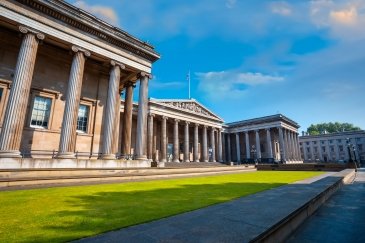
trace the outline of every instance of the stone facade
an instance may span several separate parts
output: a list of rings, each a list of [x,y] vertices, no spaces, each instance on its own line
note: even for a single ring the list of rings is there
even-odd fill
[[[281,115],[267,117],[225,124],[222,119],[194,99],[185,100],[167,99],[148,99],[148,85],[153,62],[160,58],[152,46],[130,35],[63,1],[55,0],[44,1],[38,0],[6,0],[0,2],[0,150],[0,168],[64,168],[150,166],[152,161],[159,166],[172,162],[237,162],[258,160],[264,162],[280,161],[289,162],[299,161],[296,132],[298,127],[296,123]],[[139,84],[139,101],[133,104],[133,89]],[[253,144],[256,150],[252,156],[246,151],[251,151]]]
[[[311,162],[321,161],[322,162],[346,162],[350,160],[350,154],[354,152],[354,154],[352,154],[353,158],[359,161],[365,162],[365,131],[353,131],[349,132],[341,132],[329,134],[311,135],[304,135],[299,137],[300,146],[300,150],[304,161]],[[348,150],[349,144],[351,147],[350,153],[349,149]]]
[[[280,114],[230,123],[225,124],[224,135],[225,144],[224,149],[224,158],[228,161],[234,161],[239,163],[244,162],[266,162],[301,163],[302,161],[301,156],[299,151],[298,132],[299,125],[292,120]]]

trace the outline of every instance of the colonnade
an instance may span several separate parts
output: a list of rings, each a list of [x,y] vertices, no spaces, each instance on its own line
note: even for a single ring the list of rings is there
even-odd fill
[[[39,42],[45,38],[44,34],[32,29],[22,26],[18,29],[24,34],[17,61],[16,67],[3,122],[2,130],[0,136],[0,157],[21,157],[20,148],[21,139],[27,110],[27,106],[33,75]],[[108,86],[105,117],[103,124],[103,135],[101,153],[101,158],[108,159],[115,159],[117,153],[115,144],[118,144],[118,137],[115,131],[119,131],[120,103],[120,93],[122,89],[126,88],[126,96],[124,122],[122,133],[123,144],[121,153],[125,155],[130,154],[131,146],[131,141],[133,97],[133,92],[134,84],[127,81],[121,83],[121,70],[125,68],[123,64],[111,59],[110,64],[109,86]],[[57,158],[75,158],[75,150],[77,118],[81,95],[83,77],[86,58],[92,54],[89,51],[77,46],[72,46],[73,56],[67,87],[65,105],[62,122],[59,146]],[[136,159],[146,159],[147,155],[145,154],[146,142],[148,98],[148,82],[151,77],[149,73],[140,72],[137,77],[140,81],[136,144],[135,151]]]
[[[269,127],[269,128],[250,130],[243,131],[232,133],[225,133],[223,137],[227,142],[227,151],[225,154],[225,158],[228,162],[232,160],[232,153],[235,151],[236,153],[235,157],[237,162],[253,160],[261,161],[262,159],[273,159],[278,157],[276,153],[280,153],[280,160],[285,162],[292,161],[300,161],[301,157],[300,153],[298,133],[291,130],[280,127]],[[262,144],[260,136],[260,131],[265,130],[266,157],[263,158],[261,148],[262,148]],[[274,141],[272,138],[272,133],[277,131],[278,137],[278,141],[279,147],[273,147]],[[241,151],[243,141],[241,141],[240,136],[241,133],[244,133],[244,144],[246,158],[241,157],[242,154]],[[235,149],[231,146],[231,135],[234,134],[234,143]],[[254,133],[254,141],[250,141],[250,134]]]
[[[151,113],[148,120],[149,122],[147,135],[148,152],[147,150],[148,159],[161,162],[168,162],[167,153],[167,145],[168,140],[167,133],[167,121],[171,120],[173,128],[173,139],[172,143],[173,145],[172,162],[217,162],[215,161],[223,162],[222,150],[222,130],[220,129],[196,123],[192,123],[188,121],[180,121],[179,119],[171,118],[164,116],[156,116],[155,114]],[[161,123],[160,142],[161,153],[157,157],[156,152],[156,147],[152,145],[154,144],[153,138],[154,132],[153,125],[156,121]],[[179,137],[180,135],[179,131],[180,126],[183,126],[183,152],[182,150],[183,158],[184,159],[180,160],[180,141]],[[192,152],[192,160],[190,157],[190,141],[193,141]],[[201,151],[199,157],[199,136],[200,138],[199,130],[201,130],[201,141],[200,145]],[[190,127],[193,131],[192,139],[190,136]],[[208,151],[211,147],[211,155],[209,158]]]

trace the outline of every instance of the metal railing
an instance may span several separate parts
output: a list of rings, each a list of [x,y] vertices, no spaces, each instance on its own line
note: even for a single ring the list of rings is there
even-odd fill
[[[53,158],[51,159],[57,158],[58,151],[56,150],[29,150],[25,151],[21,151],[21,154],[22,158],[33,158],[37,157],[42,158]],[[96,153],[79,151],[75,151],[75,158],[78,159],[82,158],[93,159],[101,159],[101,157],[102,153]],[[134,160],[136,155],[132,154],[126,154],[117,153],[116,155],[116,159],[121,160]]]

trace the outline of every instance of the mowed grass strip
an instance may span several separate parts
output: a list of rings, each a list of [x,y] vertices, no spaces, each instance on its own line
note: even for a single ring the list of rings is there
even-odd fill
[[[294,172],[262,171],[234,174],[164,180],[83,186],[64,187],[15,191],[0,192],[0,242],[63,242],[88,236],[169,216],[223,202],[311,177],[318,175],[322,172]]]

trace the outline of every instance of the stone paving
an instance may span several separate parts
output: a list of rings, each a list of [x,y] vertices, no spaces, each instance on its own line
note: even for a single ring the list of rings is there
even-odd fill
[[[330,199],[311,217],[289,238],[288,242],[298,243],[305,242],[361,242],[365,242],[365,169],[361,168],[358,172],[355,180],[353,184],[346,185]]]
[[[129,227],[92,237],[79,240],[79,242],[248,242],[259,235],[306,203],[310,199],[314,197],[333,184],[338,178],[331,176],[335,173],[327,173],[318,177],[283,186],[237,199],[229,202],[216,205],[147,223]]]

